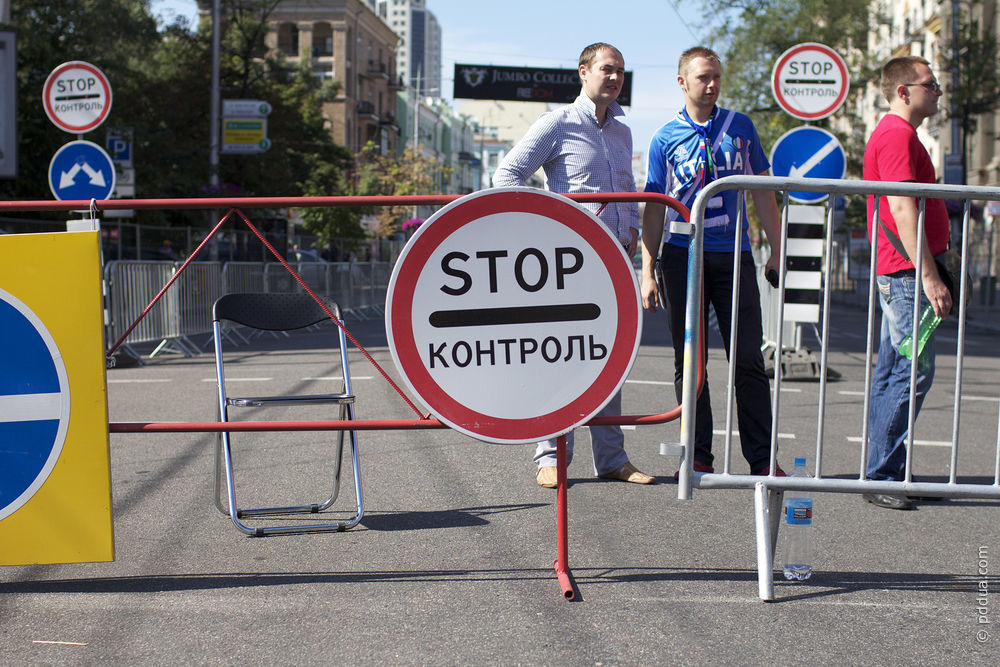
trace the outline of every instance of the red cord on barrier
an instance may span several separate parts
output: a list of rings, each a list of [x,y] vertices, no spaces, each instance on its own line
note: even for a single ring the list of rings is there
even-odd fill
[[[217,224],[170,278],[144,309],[140,315],[127,329],[124,333],[109,349],[106,353],[106,358],[111,358],[117,349],[121,346],[131,333],[145,317],[166,292],[176,281],[187,267],[195,258],[214,235],[229,218],[236,209],[231,209]]]
[[[290,265],[277,252],[264,236],[248,219],[241,210],[234,209],[244,222],[271,253],[293,277],[296,281],[314,300],[329,317],[345,334],[361,353],[373,366],[411,409],[417,415],[426,418],[430,415],[423,415],[420,411],[382,367],[354,337],[344,325],[330,310]]]

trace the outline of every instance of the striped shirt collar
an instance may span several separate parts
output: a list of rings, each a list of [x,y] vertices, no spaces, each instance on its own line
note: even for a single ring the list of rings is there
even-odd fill
[[[581,109],[587,116],[592,118],[597,123],[596,110],[596,104],[586,95],[581,92],[574,102],[574,105]],[[606,112],[606,120],[611,118],[625,115],[623,110],[616,100],[608,105]]]

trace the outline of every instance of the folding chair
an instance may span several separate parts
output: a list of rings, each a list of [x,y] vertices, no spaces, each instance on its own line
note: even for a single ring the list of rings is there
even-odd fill
[[[213,308],[214,343],[218,386],[218,406],[220,421],[228,423],[230,408],[248,408],[283,405],[305,405],[336,404],[340,406],[340,420],[354,420],[354,398],[352,392],[345,332],[338,326],[338,342],[343,378],[343,390],[338,393],[311,395],[290,395],[255,397],[233,397],[228,395],[225,382],[222,325],[227,321],[257,330],[283,332],[305,328],[331,318],[310,295],[303,293],[237,293],[224,295],[216,301]],[[316,504],[279,507],[239,508],[237,504],[231,432],[220,432],[216,451],[215,502],[219,510],[230,517],[239,530],[254,536],[262,536],[272,534],[336,530],[343,531],[357,524],[363,516],[363,506],[356,430],[349,431],[357,510],[356,515],[348,521],[302,525],[277,525],[250,527],[240,520],[245,517],[266,515],[320,512],[331,507],[338,497],[345,431],[341,430],[338,435],[334,464],[333,492],[328,499]],[[339,321],[341,315],[338,304],[324,298],[324,303]]]

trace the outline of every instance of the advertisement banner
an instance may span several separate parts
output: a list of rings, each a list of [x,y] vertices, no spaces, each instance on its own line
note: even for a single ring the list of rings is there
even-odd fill
[[[454,69],[454,89],[453,94],[454,98],[541,102],[561,104],[572,103],[580,93],[581,85],[578,69],[554,69],[465,64],[456,63]],[[631,105],[632,72],[626,72],[623,86],[617,100],[622,107]]]

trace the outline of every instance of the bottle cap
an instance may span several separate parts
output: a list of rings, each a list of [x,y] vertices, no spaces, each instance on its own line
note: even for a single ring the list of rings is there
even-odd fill
[[[802,457],[796,457],[794,460],[794,465],[797,467],[805,467],[806,463],[806,458]]]

